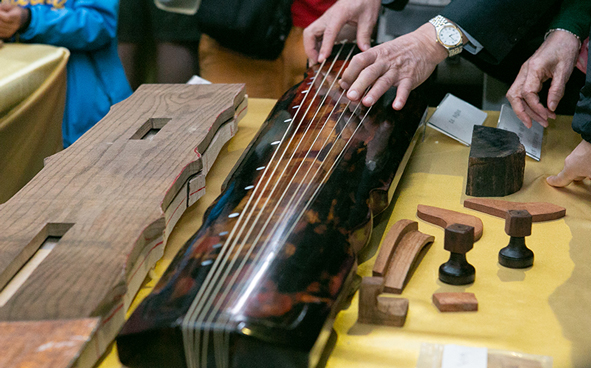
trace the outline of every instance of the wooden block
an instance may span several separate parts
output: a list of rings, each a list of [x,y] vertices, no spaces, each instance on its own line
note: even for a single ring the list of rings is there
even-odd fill
[[[384,280],[384,291],[396,294],[401,294],[408,281],[411,269],[413,265],[416,267],[416,262],[421,251],[426,245],[434,241],[434,237],[430,235],[422,233],[418,231],[413,231],[403,237],[395,251]]]
[[[509,235],[513,237],[525,237],[531,235],[532,225],[532,216],[528,211],[524,210],[509,210],[506,215],[505,232]]]
[[[464,254],[473,248],[474,240],[474,230],[471,226],[462,224],[452,224],[445,229],[444,249],[451,252]]]
[[[394,298],[381,295],[383,287],[383,278],[379,277],[364,277],[360,286],[359,293],[359,304],[358,319],[359,323],[386,325],[398,327],[402,327],[406,320],[406,316],[408,312],[408,299],[402,298]]]
[[[440,312],[451,312],[474,311],[478,311],[478,301],[473,293],[461,292],[448,292],[444,293],[433,293],[433,302]]]
[[[525,167],[525,148],[520,142],[518,137],[515,133],[495,128],[476,125],[474,127],[468,167],[466,190],[467,195],[479,197],[491,196],[496,197],[505,196],[516,192],[522,187]]]
[[[100,318],[50,321],[8,322],[0,322],[0,367],[39,368],[45,368],[68,367],[72,366],[83,346],[89,341],[92,334],[99,325]]]
[[[16,195],[0,207],[0,284],[1,292],[0,321],[12,325],[27,321],[27,329],[0,329],[4,336],[12,330],[15,339],[27,331],[44,331],[45,326],[96,317],[98,321],[97,328],[74,334],[80,341],[65,350],[62,361],[72,362],[79,355],[84,362],[75,363],[81,368],[92,366],[113,340],[123,323],[126,309],[147,273],[162,253],[166,239],[164,232],[168,224],[167,234],[175,221],[188,205],[188,180],[198,174],[205,175],[220,149],[235,131],[231,127],[218,132],[221,127],[235,123],[239,108],[244,100],[244,85],[143,85],[128,99],[114,106],[106,117],[70,147],[46,161],[46,167]],[[43,250],[44,256],[29,276],[21,279],[19,271]],[[10,368],[23,366],[29,359],[24,355],[15,360],[3,361],[4,354],[0,353],[0,366]],[[38,346],[57,341],[53,335],[38,332],[34,336],[39,342]],[[14,288],[15,293],[5,297],[6,285],[18,279],[24,283]],[[58,238],[51,248],[43,249],[50,238]],[[62,368],[70,364],[50,363],[51,367]],[[25,352],[34,350],[14,347]],[[26,367],[44,367],[36,364]]]
[[[372,323],[373,318],[377,304],[377,298],[383,291],[383,277],[363,277],[359,289],[359,296],[358,319],[360,323]]]
[[[527,203],[505,201],[496,199],[478,198],[472,198],[464,200],[464,207],[472,209],[505,219],[508,210],[526,210],[532,215],[532,222],[540,222],[558,219],[564,217],[566,213],[566,208],[545,202],[525,202]]]
[[[413,231],[418,231],[418,222],[406,219],[402,219],[395,223],[388,232],[382,243],[373,268],[373,276],[384,276],[386,272],[387,268],[390,263],[395,250],[399,243],[406,234]]]
[[[417,217],[423,220],[441,227],[445,229],[450,225],[455,223],[468,225],[474,227],[474,241],[478,241],[481,237],[483,232],[483,223],[479,218],[475,216],[441,208],[418,204],[417,209]]]

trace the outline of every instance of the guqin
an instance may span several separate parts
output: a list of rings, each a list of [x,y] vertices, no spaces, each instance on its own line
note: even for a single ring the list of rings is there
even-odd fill
[[[275,106],[248,150],[227,181],[225,188],[206,213],[202,227],[181,249],[150,296],[143,301],[127,322],[117,340],[120,358],[127,367],[203,368],[208,367],[316,367],[343,298],[349,294],[352,277],[356,269],[356,253],[368,242],[372,226],[372,217],[386,208],[390,199],[388,193],[403,168],[426,105],[413,94],[401,112],[391,110],[392,92],[370,109],[349,100],[337,83],[356,48],[344,43],[336,49],[331,59],[309,69],[303,81],[289,90]]]

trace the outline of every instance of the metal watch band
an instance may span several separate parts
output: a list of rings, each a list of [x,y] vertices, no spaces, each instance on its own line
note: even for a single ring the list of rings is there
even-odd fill
[[[435,27],[437,33],[439,33],[439,30],[445,26],[451,25],[457,29],[457,26],[450,22],[444,17],[440,15],[436,16],[428,21]],[[463,48],[462,44],[452,47],[448,47],[440,43],[444,47],[448,50],[448,56],[454,56],[462,52]]]

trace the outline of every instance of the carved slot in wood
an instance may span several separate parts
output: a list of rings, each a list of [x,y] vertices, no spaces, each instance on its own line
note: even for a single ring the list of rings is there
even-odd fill
[[[44,238],[33,255],[29,259],[6,285],[0,292],[0,308],[4,306],[26,281],[35,270],[50,253],[65,234],[74,224],[68,223],[48,223],[33,240],[31,246],[35,247],[34,243],[39,244],[38,240]]]
[[[152,141],[156,135],[171,119],[169,118],[151,118],[146,121],[130,139],[133,140],[143,140]]]

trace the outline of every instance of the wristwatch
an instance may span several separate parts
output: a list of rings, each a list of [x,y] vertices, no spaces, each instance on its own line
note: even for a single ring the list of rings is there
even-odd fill
[[[445,17],[438,15],[429,21],[436,29],[437,39],[436,41],[448,50],[448,56],[453,56],[458,54],[462,51],[463,47],[462,33],[458,27],[449,21]]]

